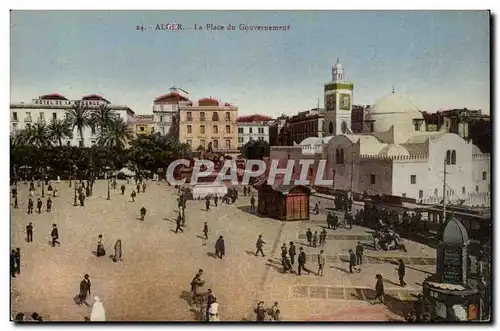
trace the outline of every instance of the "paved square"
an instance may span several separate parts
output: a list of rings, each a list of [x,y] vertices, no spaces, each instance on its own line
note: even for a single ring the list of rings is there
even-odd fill
[[[356,241],[368,238],[371,231],[356,225],[351,231],[345,229],[329,230],[329,239],[324,247],[314,248],[307,246],[303,236],[308,228],[314,231],[322,230],[315,222],[282,222],[247,213],[240,208],[249,205],[249,198],[242,195],[235,205],[220,205],[205,212],[203,201],[188,201],[184,233],[174,234],[177,207],[175,190],[163,183],[149,182],[145,193],[138,194],[135,202],[131,202],[130,195],[133,185],[128,183],[124,197],[116,190],[111,190],[111,200],[106,200],[107,186],[106,181],[97,181],[93,195],[85,201],[85,207],[73,207],[73,188],[68,188],[68,182],[55,183],[61,197],[53,198],[53,212],[27,215],[28,185],[19,184],[19,209],[11,209],[11,235],[13,248],[21,248],[21,274],[12,280],[12,314],[39,312],[46,320],[63,321],[83,321],[92,309],[75,305],[73,299],[79,290],[79,282],[85,273],[91,274],[92,294],[88,301],[96,295],[102,297],[109,321],[193,321],[196,317],[188,303],[191,279],[200,267],[205,271],[206,288],[212,288],[221,303],[221,320],[237,321],[254,319],[253,308],[259,300],[264,300],[267,307],[277,300],[280,304],[283,319],[290,321],[310,320],[315,318],[341,320],[352,312],[369,310],[369,320],[384,320],[398,318],[393,308],[368,306],[360,297],[375,286],[375,273],[383,273],[386,291],[400,291],[395,265],[390,262],[398,258],[435,258],[435,250],[419,244],[407,242],[408,252],[377,252],[366,250],[367,257],[361,273],[348,274],[347,249],[355,247]],[[313,271],[317,270],[316,256],[322,248],[327,255],[326,276],[282,274],[280,262],[280,246],[291,241],[303,248],[308,256],[306,266]],[[408,263],[406,280],[408,284],[406,291],[421,291],[420,283],[429,273],[434,272],[435,265]],[[226,256],[221,260],[213,257],[215,239],[220,235],[225,236]],[[122,239],[124,261],[115,263],[109,258],[117,239]],[[49,245],[51,224],[58,223],[61,246],[53,248]],[[103,235],[107,256],[98,258],[94,255],[99,234]],[[263,234],[265,258],[255,256],[255,242],[259,234]],[[25,227],[29,221],[34,223],[34,243],[27,243],[25,239]],[[203,222],[208,222],[209,238],[205,247],[202,236]],[[143,205],[147,210],[145,222],[138,221],[139,210]],[[313,215],[318,219],[326,215]]]

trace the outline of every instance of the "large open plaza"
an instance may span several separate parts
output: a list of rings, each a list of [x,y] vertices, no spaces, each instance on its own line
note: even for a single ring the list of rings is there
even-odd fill
[[[61,195],[53,200],[52,212],[27,214],[28,185],[19,181],[19,209],[11,209],[11,227],[12,248],[21,248],[21,274],[12,279],[12,314],[22,312],[28,315],[36,311],[48,321],[82,321],[90,315],[91,308],[79,306],[75,302],[82,276],[89,273],[92,284],[92,293],[88,301],[92,305],[92,298],[97,295],[103,300],[108,321],[199,321],[199,309],[190,305],[190,282],[199,269],[204,269],[206,288],[211,288],[219,299],[221,320],[230,321],[255,320],[253,309],[261,299],[267,307],[278,300],[283,320],[381,321],[399,319],[405,302],[415,300],[415,295],[421,293],[421,283],[428,274],[435,271],[435,250],[417,243],[407,242],[408,253],[398,251],[376,252],[370,250],[371,230],[356,226],[351,230],[343,229],[329,230],[325,247],[315,248],[307,246],[304,234],[309,229],[319,232],[326,224],[324,211],[305,222],[283,222],[249,213],[250,199],[241,194],[235,204],[221,204],[206,211],[203,201],[187,201],[185,232],[175,233],[175,220],[178,214],[176,190],[165,183],[148,181],[146,192],[138,194],[134,203],[129,195],[136,183],[118,180],[118,187],[107,201],[107,182],[99,179],[94,186],[93,195],[86,199],[85,206],[73,206],[73,187],[69,187],[68,182],[52,183]],[[283,274],[280,260],[281,244],[291,242],[304,249],[308,257],[306,267],[317,272],[317,253],[324,248],[327,260],[324,276]],[[356,246],[358,240],[366,244],[364,264],[360,273],[348,273],[347,250]],[[374,295],[375,276],[379,272],[385,277],[386,305],[370,303]],[[407,265],[406,287],[400,287],[394,261],[404,257]],[[221,234],[225,238],[226,254],[222,260],[214,256],[214,243]],[[114,262],[110,257],[117,238],[123,241],[123,261]],[[50,237],[53,222],[58,225],[61,245],[52,248]],[[95,257],[98,234],[102,234],[107,256]],[[257,237],[263,234],[265,257],[255,256]],[[34,227],[33,242],[27,243],[25,226],[31,221]],[[209,237],[205,247],[202,230],[204,221],[209,225]],[[144,223],[139,220],[139,209],[145,207],[147,212]],[[313,197],[312,201],[318,200],[325,209],[329,201]],[[121,195],[119,188],[123,182],[126,186],[125,195]],[[37,187],[34,201],[41,195],[41,188]]]

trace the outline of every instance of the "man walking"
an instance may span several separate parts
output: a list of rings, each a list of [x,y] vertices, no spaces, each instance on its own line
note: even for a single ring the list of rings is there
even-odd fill
[[[358,271],[360,274],[361,270],[360,268],[356,268],[356,256],[352,250],[353,249],[349,249],[349,272],[352,273],[353,273],[353,269]]]
[[[218,205],[218,196],[219,195],[215,194],[214,199],[214,204],[216,208]]]
[[[34,203],[31,197],[30,197],[28,201],[28,212],[26,213],[31,214],[33,213],[33,211]]]
[[[145,215],[146,215],[146,211],[145,207],[141,207],[140,212],[140,220],[143,221],[144,221]]]
[[[46,202],[47,212],[51,212],[52,202],[51,198],[49,197]]]
[[[404,261],[401,259],[399,259],[399,264],[397,270],[398,270],[398,274],[400,285],[401,287],[405,287],[407,284],[404,280],[406,270]]]
[[[207,222],[204,222],[203,232],[204,234],[205,239],[208,239],[208,227]]]
[[[310,270],[309,270],[305,267],[306,259],[306,255],[302,247],[299,248],[298,263],[298,273],[299,277],[301,275],[301,271],[303,270],[307,272],[308,272],[308,276],[310,274]]]
[[[28,222],[30,223],[26,226],[26,230],[27,240],[28,242],[32,242],[33,240],[33,227],[32,222]]]
[[[205,198],[205,203],[206,211],[210,211],[210,200],[208,196]]]
[[[40,198],[38,198],[37,203],[37,210],[40,215],[41,211],[41,210],[43,203]]]
[[[326,242],[326,238],[327,234],[326,230],[323,226],[323,230],[320,232],[319,237],[319,244],[320,246],[324,246]]]
[[[308,245],[311,246],[312,238],[312,233],[309,227],[308,230],[306,232],[306,237]]]
[[[84,304],[89,307],[91,306],[86,302],[87,295],[91,295],[91,285],[90,278],[88,274],[84,274],[84,279],[80,282],[79,301],[80,306]]]
[[[263,252],[263,246],[265,243],[262,238],[262,235],[259,235],[258,239],[256,243],[256,247],[257,249],[255,255],[256,257],[260,251],[262,257],[266,257],[265,256]]]
[[[375,288],[376,295],[374,299],[378,299],[383,305],[384,301],[385,295],[384,287],[383,278],[381,274],[377,274],[376,277],[377,280]]]
[[[21,263],[20,248],[16,248],[15,254],[16,270],[17,274],[20,274]]]
[[[225,254],[225,245],[223,236],[219,236],[218,240],[216,241],[215,248],[216,256],[221,259]]]
[[[11,250],[10,259],[10,267],[11,277],[16,277],[16,252],[15,250]]]
[[[318,270],[317,274],[318,274],[321,276],[323,276],[324,271],[324,267],[326,263],[326,258],[324,253],[324,249],[323,251],[322,249],[318,255]]]
[[[315,231],[312,237],[312,245],[315,249],[317,246],[318,239],[318,235],[317,231]]]
[[[123,183],[121,186],[121,194],[124,195],[125,190],[125,186]]]
[[[58,233],[58,229],[56,224],[53,224],[53,228],[51,232],[52,242],[52,247],[55,247],[56,242],[60,247],[60,244],[58,240],[59,236]]]
[[[358,242],[356,248],[356,264],[358,265],[362,265],[363,259],[364,248],[363,247],[361,243],[362,242]]]
[[[179,214],[176,220],[176,226],[175,233],[178,233],[179,229],[182,233],[183,231],[183,230],[181,226],[182,222],[182,218],[180,214]]]
[[[255,211],[255,198],[252,194],[250,201],[251,205],[251,210],[252,212]]]
[[[293,265],[295,261],[296,252],[296,248],[293,242],[290,242],[288,251],[290,258],[292,266]]]
[[[134,189],[131,194],[132,202],[135,202],[136,192]]]

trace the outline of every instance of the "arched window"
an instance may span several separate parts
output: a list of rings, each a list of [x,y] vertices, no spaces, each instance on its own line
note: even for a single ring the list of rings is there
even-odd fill
[[[452,150],[451,153],[451,164],[454,165],[456,164],[456,150]]]
[[[341,163],[339,162],[340,160],[340,153],[338,147],[335,151],[335,163],[337,164]]]
[[[339,163],[344,164],[344,150],[342,149],[340,149],[340,158],[341,162]]]
[[[449,165],[451,164],[451,150],[447,150],[446,153],[446,164]]]
[[[329,124],[329,133],[332,134],[333,134],[334,129],[333,124],[331,121]]]

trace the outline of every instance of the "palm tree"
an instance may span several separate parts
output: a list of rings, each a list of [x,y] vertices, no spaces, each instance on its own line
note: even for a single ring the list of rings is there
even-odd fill
[[[54,119],[49,125],[48,128],[50,135],[53,140],[58,142],[60,147],[62,147],[62,139],[67,138],[72,138],[73,134],[73,131],[71,123],[67,120]]]
[[[117,115],[114,110],[113,110],[106,104],[102,104],[91,113],[92,124],[100,129],[100,133],[102,133],[111,126],[116,119]]]
[[[98,145],[106,147],[114,147],[121,150],[132,140],[133,136],[132,132],[126,123],[123,119],[120,118],[114,121],[113,121],[109,128],[105,132],[101,132],[97,141]]]
[[[41,122],[38,122],[29,128],[22,131],[17,135],[15,140],[17,145],[30,145],[41,148],[53,145],[52,144],[52,140],[51,135],[46,124]]]
[[[76,101],[71,108],[66,110],[67,119],[73,130],[76,126],[79,132],[81,141],[81,147],[84,147],[84,141],[83,130],[87,127],[92,127],[92,114],[88,107],[80,101]]]

